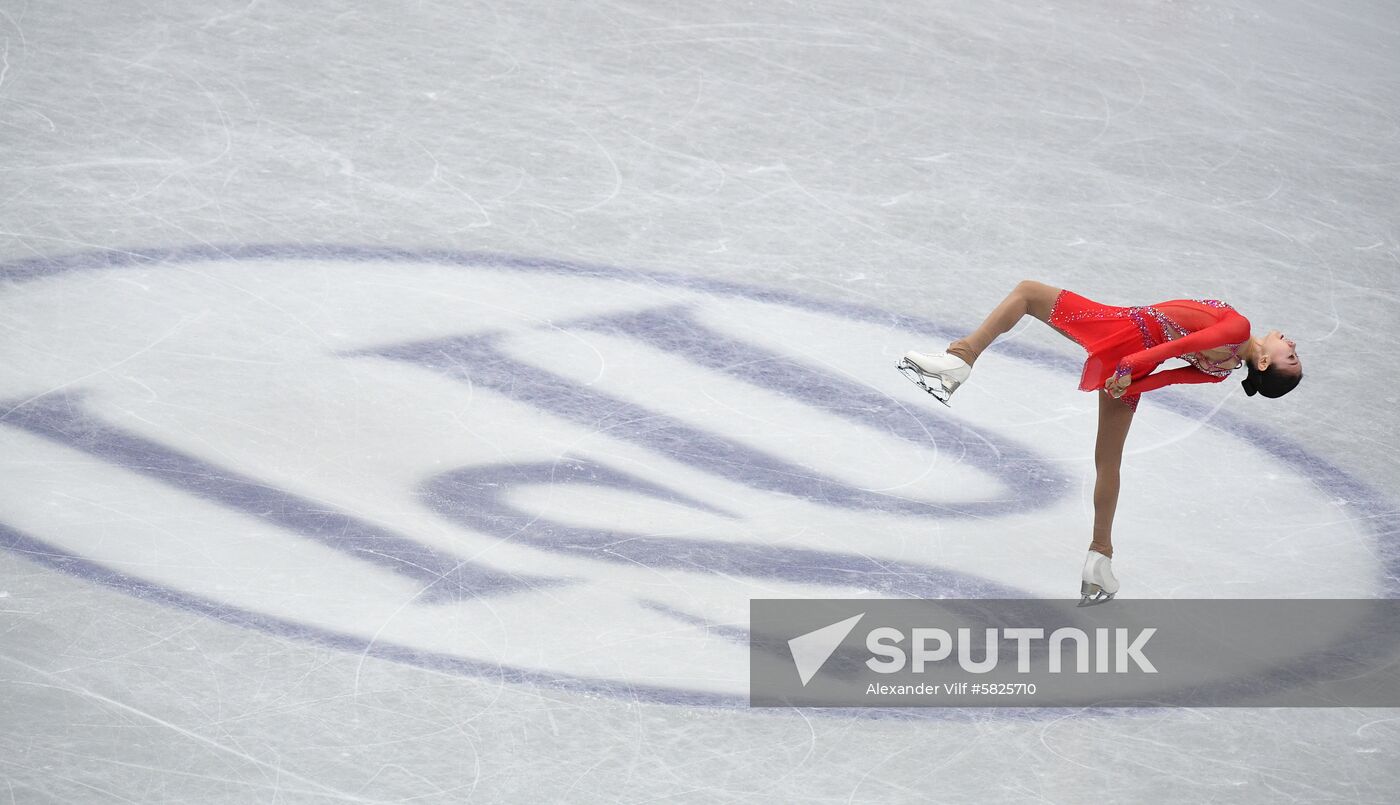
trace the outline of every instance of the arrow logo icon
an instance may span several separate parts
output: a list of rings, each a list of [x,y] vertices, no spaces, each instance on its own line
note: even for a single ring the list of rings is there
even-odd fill
[[[803,686],[805,687],[813,676],[817,673],[835,650],[852,630],[865,613],[861,613],[850,618],[793,638],[787,642]]]

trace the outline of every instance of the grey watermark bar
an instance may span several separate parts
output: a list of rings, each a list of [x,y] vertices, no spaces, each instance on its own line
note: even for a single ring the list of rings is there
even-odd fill
[[[978,600],[763,599],[750,601],[750,701],[752,706],[877,707],[1217,707],[1400,707],[1400,601],[1386,599],[1308,600],[1118,600],[1083,608],[1074,601],[1014,599]]]

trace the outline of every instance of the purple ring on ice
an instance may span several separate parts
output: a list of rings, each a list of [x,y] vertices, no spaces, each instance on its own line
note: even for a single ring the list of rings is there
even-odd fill
[[[739,297],[906,329],[935,338],[950,339],[958,335],[928,320],[859,304],[815,299],[787,292],[713,279],[587,263],[468,252],[337,245],[264,244],[95,252],[29,259],[0,265],[0,279],[11,284],[75,271],[216,261],[283,260],[328,260],[348,262],[411,262],[563,274],[679,287],[711,294]],[[640,686],[481,662],[373,641],[227,605],[125,575],[0,523],[0,545],[26,558],[65,573],[146,599],[235,625],[387,660],[472,677],[527,684],[575,692],[682,705],[747,708],[745,697],[658,686]],[[1400,518],[1380,493],[1328,461],[1311,454],[1295,442],[1230,413],[1216,411],[1211,420],[1307,478],[1334,497],[1353,507],[1374,537],[1384,576],[1381,597],[1400,597],[1400,548],[1390,536],[1397,530],[1384,524]],[[829,715],[917,719],[967,719],[991,717],[966,709],[867,710],[820,710]],[[1003,354],[1078,375],[1079,362],[1060,354],[1008,342],[997,347]],[[1181,394],[1158,392],[1157,403],[1183,416],[1202,418],[1211,410]],[[1016,591],[970,577],[959,577],[960,593],[1005,598]],[[1055,709],[1005,709],[998,712],[1017,717],[1062,717]]]

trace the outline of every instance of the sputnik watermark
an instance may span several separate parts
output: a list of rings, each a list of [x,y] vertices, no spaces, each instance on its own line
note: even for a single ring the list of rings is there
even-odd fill
[[[1055,630],[1047,637],[1043,628],[984,629],[981,660],[974,659],[973,629],[960,627],[952,634],[941,628],[917,627],[910,630],[908,652],[902,646],[906,635],[902,630],[881,626],[867,633],[867,649],[876,655],[865,661],[866,666],[878,674],[897,674],[908,669],[917,674],[936,672],[952,657],[956,645],[956,666],[970,674],[994,673],[1004,656],[998,649],[1001,640],[1015,641],[1016,672],[1023,674],[1032,672],[1033,641],[1047,640],[1048,652],[1041,654],[1045,673],[1057,674],[1071,670],[1078,673],[1129,673],[1131,663],[1144,673],[1158,673],[1142,651],[1157,629],[1150,627],[1139,630],[1130,642],[1130,630],[1125,628],[1085,630],[1068,626]],[[1035,695],[1040,688],[1032,682],[984,684],[963,681],[938,684],[925,683],[892,685],[872,682],[866,686],[866,696],[904,696]],[[1074,645],[1072,668],[1067,668],[1063,655],[1066,641]]]
[[[1387,600],[1268,601],[1264,600],[1115,601],[1113,607],[1081,609],[1072,601],[1002,600],[758,600],[751,602],[751,703],[756,706],[1165,706],[1400,706],[1400,663],[1391,655],[1400,638],[1400,604]]]
[[[943,663],[951,657],[956,647],[957,666],[970,673],[985,674],[996,670],[1002,657],[999,646],[1003,640],[1015,642],[1016,672],[1029,673],[1032,669],[1033,643],[1046,640],[1048,650],[1040,655],[1047,673],[1065,672],[1064,652],[1067,643],[1073,646],[1074,672],[1129,673],[1131,663],[1144,673],[1157,673],[1156,669],[1142,651],[1157,630],[1151,626],[1134,631],[1127,628],[1100,628],[1089,631],[1073,627],[1055,629],[1047,638],[1044,628],[985,628],[981,646],[982,660],[973,659],[973,629],[965,627],[956,629],[954,638],[945,628],[917,627],[910,630],[908,652],[901,645],[907,635],[894,627],[878,627],[867,634],[867,648],[877,655],[865,663],[875,673],[890,674],[902,672],[912,662],[913,673],[924,673],[930,665]]]
[[[1047,635],[1045,628],[984,628],[980,647],[974,645],[973,629],[965,627],[952,631],[936,627],[914,627],[907,632],[893,627],[876,627],[866,634],[865,645],[872,655],[864,664],[877,674],[897,674],[909,669],[918,674],[937,669],[956,654],[956,664],[967,673],[986,674],[995,671],[1004,657],[999,647],[1003,641],[1014,641],[1016,672],[1031,673],[1036,641],[1045,641],[1047,650],[1038,654],[1046,673],[1128,673],[1131,665],[1146,673],[1158,673],[1143,651],[1156,630],[1153,626],[1136,630],[1099,628],[1088,631],[1074,627],[1061,627]],[[793,662],[804,688],[863,617],[863,613],[788,640]],[[1072,650],[1072,667],[1064,660],[1068,643]],[[973,657],[976,648],[981,650],[982,660]]]
[[[869,655],[864,661],[865,667],[877,674],[938,674],[953,666],[968,674],[991,675],[1013,656],[1016,674],[1029,674],[1034,670],[1049,674],[1074,673],[1158,673],[1144,651],[1157,629],[1151,626],[1134,630],[1123,627],[1086,629],[1068,626],[1048,631],[1043,627],[971,628],[914,627],[907,629],[879,625],[866,631],[863,644]],[[807,686],[866,615],[862,612],[787,640],[794,668],[803,687]],[[967,681],[890,684],[871,681],[865,687],[865,696],[907,696],[1035,695],[1040,687],[1033,682],[986,683]],[[1003,643],[1014,644],[1014,652],[1002,652]]]

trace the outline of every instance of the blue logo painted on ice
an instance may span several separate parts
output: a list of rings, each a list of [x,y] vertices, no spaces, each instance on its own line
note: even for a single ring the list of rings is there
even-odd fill
[[[1011,393],[989,393],[958,409],[936,411],[891,368],[903,349],[953,336],[925,321],[870,308],[695,277],[486,255],[292,245],[73,256],[11,264],[1,312],[23,332],[0,354],[0,450],[24,468],[6,488],[0,545],[69,573],[223,620],[397,661],[490,678],[675,702],[741,704],[747,684],[743,623],[752,597],[1069,595],[1072,584],[1044,572],[1080,536],[1045,532],[1082,521],[1078,489],[1092,433],[1092,399],[1063,381],[1075,360],[1009,343],[983,358],[993,379],[998,361],[1015,362],[1017,383],[1036,384],[1038,409]],[[1305,519],[1326,514],[1315,498],[1280,489],[1279,504]],[[1325,480],[1358,501],[1370,492],[1335,472]],[[1171,533],[1136,537],[1175,557]],[[1252,460],[1276,469],[1281,456],[1255,451]]]

